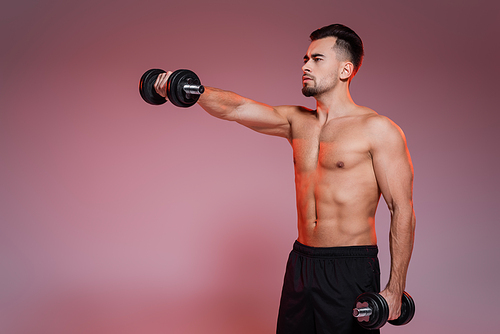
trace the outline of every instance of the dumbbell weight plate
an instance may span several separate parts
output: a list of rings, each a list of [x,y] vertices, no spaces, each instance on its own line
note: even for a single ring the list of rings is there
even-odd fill
[[[388,320],[389,313],[389,309],[388,305],[386,301],[380,294],[368,292],[362,294],[356,299],[356,303],[368,303],[368,307],[372,309],[372,313],[369,317],[369,321],[363,321],[358,323],[364,328],[373,330],[381,328]]]
[[[140,79],[139,88],[140,94],[144,101],[150,104],[155,105],[160,105],[165,103],[166,99],[158,94],[154,88],[154,84],[159,74],[166,72],[160,69],[151,69],[144,73]]]
[[[199,100],[199,95],[195,94],[187,94],[183,89],[185,85],[201,85],[200,79],[198,77],[194,72],[184,69],[173,72],[167,81],[167,96],[170,102],[175,105],[179,107],[189,107],[195,104]]]
[[[405,291],[403,294],[402,299],[401,314],[398,318],[394,320],[390,320],[389,323],[397,326],[404,325],[410,322],[414,316],[415,312],[415,305],[414,301],[410,295]]]

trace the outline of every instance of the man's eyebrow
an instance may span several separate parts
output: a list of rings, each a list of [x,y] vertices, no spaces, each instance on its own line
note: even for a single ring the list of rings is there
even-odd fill
[[[314,53],[316,54],[312,54],[311,57],[314,58],[320,57],[324,57],[324,55],[319,53]],[[309,58],[308,54],[307,56],[306,54],[304,57],[304,60],[308,60]]]

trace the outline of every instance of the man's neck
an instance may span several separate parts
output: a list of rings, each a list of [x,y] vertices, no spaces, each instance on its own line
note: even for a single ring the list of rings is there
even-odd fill
[[[353,113],[354,110],[357,106],[352,99],[349,90],[347,83],[342,83],[335,87],[330,91],[315,97],[317,104],[317,113],[320,118],[326,118],[326,120],[339,117],[347,116]]]

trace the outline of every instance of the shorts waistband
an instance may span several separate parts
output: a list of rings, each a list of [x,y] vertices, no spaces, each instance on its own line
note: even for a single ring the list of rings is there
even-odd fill
[[[305,256],[312,257],[327,257],[331,258],[354,257],[376,257],[378,253],[378,245],[354,246],[330,247],[313,247],[302,244],[296,240],[293,246],[293,251]]]

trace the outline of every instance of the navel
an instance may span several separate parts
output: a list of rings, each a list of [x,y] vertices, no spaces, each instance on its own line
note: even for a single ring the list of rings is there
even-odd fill
[[[336,164],[337,167],[339,168],[343,168],[344,167],[344,163],[342,161],[338,161]]]

